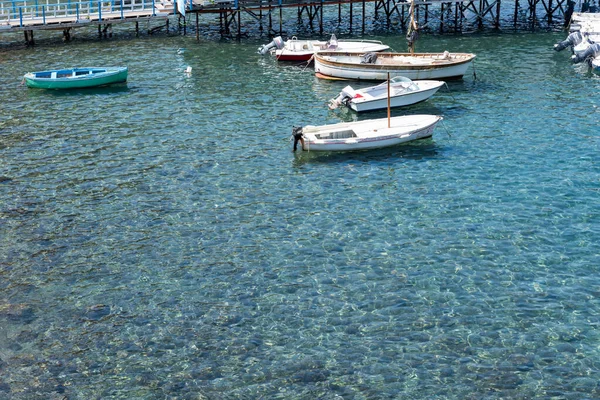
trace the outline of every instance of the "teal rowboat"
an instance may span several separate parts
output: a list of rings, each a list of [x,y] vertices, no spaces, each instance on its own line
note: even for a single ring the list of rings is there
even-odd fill
[[[52,89],[66,89],[87,88],[108,85],[127,81],[128,67],[90,67],[88,68],[77,68],[32,72],[25,74],[24,79],[27,86],[31,88]]]

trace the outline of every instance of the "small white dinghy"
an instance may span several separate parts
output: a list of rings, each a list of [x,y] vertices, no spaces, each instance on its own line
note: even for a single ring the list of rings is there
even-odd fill
[[[349,151],[373,149],[387,147],[433,136],[434,127],[443,117],[435,115],[411,115],[359,121],[339,123],[330,125],[297,127],[293,127],[294,151],[298,148],[296,143],[300,142],[304,151]]]
[[[385,109],[388,105],[388,83],[387,81],[377,85],[355,90],[349,85],[344,88],[336,98],[330,100],[329,108],[334,109],[343,104],[357,112]],[[389,94],[390,108],[399,107],[411,105],[426,100],[435,94],[445,82],[441,81],[431,80],[414,81],[402,76],[392,78],[389,82]]]

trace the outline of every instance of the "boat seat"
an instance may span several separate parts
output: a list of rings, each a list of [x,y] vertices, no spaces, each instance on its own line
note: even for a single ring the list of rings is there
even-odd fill
[[[351,129],[340,131],[327,132],[316,134],[314,135],[318,139],[343,139],[356,138],[357,136],[355,132]]]

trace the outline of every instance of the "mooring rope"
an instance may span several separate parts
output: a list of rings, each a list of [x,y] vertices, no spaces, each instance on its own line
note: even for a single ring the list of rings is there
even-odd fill
[[[303,68],[301,72],[302,72],[310,65],[311,61],[313,61],[315,55],[313,52],[313,54],[309,59],[307,62],[306,66]]]

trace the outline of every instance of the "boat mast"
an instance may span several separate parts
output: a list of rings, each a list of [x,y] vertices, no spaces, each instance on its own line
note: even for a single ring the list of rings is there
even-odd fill
[[[390,113],[391,115],[390,108],[390,74],[388,71],[387,76],[387,110],[388,128],[392,127],[391,126],[390,119]]]

